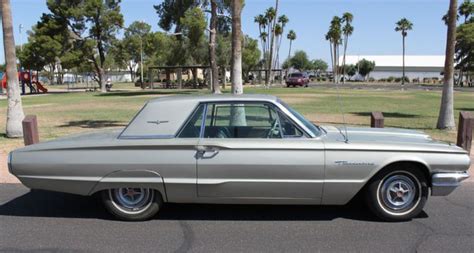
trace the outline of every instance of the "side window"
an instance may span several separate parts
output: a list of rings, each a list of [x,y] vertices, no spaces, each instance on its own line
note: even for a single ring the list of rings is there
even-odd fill
[[[214,104],[209,104],[207,113],[205,130],[204,133],[204,138],[282,138],[282,137],[278,115],[272,105],[264,103],[216,103]]]
[[[303,132],[298,128],[296,126],[287,116],[280,112],[278,112],[281,125],[281,131],[284,138],[300,138],[304,136]]]
[[[178,134],[178,138],[198,138],[200,137],[200,133],[202,121],[204,110],[204,105],[200,105],[188,120],[185,125],[182,129],[180,133]]]

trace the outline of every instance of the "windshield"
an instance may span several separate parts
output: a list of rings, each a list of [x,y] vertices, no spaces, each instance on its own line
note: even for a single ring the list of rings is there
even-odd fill
[[[282,100],[278,99],[278,102],[281,104],[292,114],[302,123],[303,123],[306,128],[314,134],[314,136],[320,136],[321,134],[321,129],[317,126],[311,122],[298,112],[292,108],[284,102]]]
[[[293,73],[289,75],[291,76],[289,77],[303,77],[303,74],[299,73]]]

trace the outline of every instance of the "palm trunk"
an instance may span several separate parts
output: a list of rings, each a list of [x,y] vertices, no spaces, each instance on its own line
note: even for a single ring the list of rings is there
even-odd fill
[[[454,68],[454,58],[456,35],[456,30],[457,0],[450,0],[448,25],[447,34],[446,53],[444,71],[444,83],[442,95],[441,104],[437,126],[438,129],[453,129],[455,126],[453,106],[453,90]]]
[[[330,39],[329,41],[330,49],[331,61],[333,72],[333,79],[335,78],[334,75],[334,57],[332,47],[332,43]]]
[[[242,39],[241,22],[242,0],[232,0],[231,4],[232,14],[232,60],[231,58],[232,66],[232,72],[231,76],[232,80],[232,86],[231,90],[232,94],[243,94],[242,77]],[[238,106],[231,106],[231,115],[230,124],[234,126],[246,126],[245,108]]]
[[[22,121],[24,117],[17,71],[16,58],[15,45],[13,33],[13,25],[11,13],[10,0],[2,0],[1,7],[3,32],[4,50],[5,55],[7,80],[7,99],[8,101],[6,123],[6,136],[10,138],[17,138],[23,136]]]
[[[292,41],[294,41],[290,39],[289,51],[288,58],[289,60],[291,56],[292,45]]]
[[[275,13],[275,17],[273,21],[273,24],[271,24],[271,36],[270,40],[269,57],[268,68],[269,74],[267,77],[266,83],[267,85],[273,82],[274,77],[272,69],[273,69],[273,61],[275,38],[275,27],[278,15],[278,10],[279,0],[276,0]]]
[[[333,62],[334,66],[333,67],[333,73],[334,83],[338,84],[338,64],[337,47],[337,42],[333,42],[333,53],[334,57]]]
[[[217,22],[217,5],[216,0],[211,0],[211,11],[210,30],[209,41],[210,39],[209,46],[209,56],[211,71],[211,78],[212,90],[214,94],[220,94],[221,92],[219,84],[219,76],[216,58],[216,44]]]
[[[402,38],[402,42],[403,46],[402,44],[403,49],[401,50],[403,50],[402,57],[402,83],[400,84],[404,85],[405,81],[405,35],[403,35]]]
[[[342,68],[343,74],[342,73],[343,79],[343,84],[345,84],[345,81],[346,77],[345,79],[346,71],[345,67],[346,65],[346,55],[348,40],[348,35],[346,35],[345,38],[344,47]]]
[[[232,60],[231,58],[232,64],[232,94],[243,94],[242,77],[242,39],[241,22],[242,0],[232,0]]]

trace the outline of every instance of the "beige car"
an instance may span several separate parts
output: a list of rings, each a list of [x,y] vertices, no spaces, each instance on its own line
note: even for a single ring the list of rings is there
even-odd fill
[[[264,95],[213,95],[209,96],[173,96],[155,99],[147,103],[125,129],[67,137],[18,149],[9,154],[9,169],[23,184],[32,189],[40,189],[84,195],[100,194],[107,209],[118,218],[126,220],[142,220],[152,218],[165,203],[274,204],[343,205],[360,193],[372,211],[379,217],[386,220],[406,220],[417,216],[422,210],[429,195],[442,196],[449,194],[466,178],[470,160],[467,152],[454,145],[433,140],[427,135],[419,131],[396,129],[349,128],[343,130],[334,126],[316,126],[276,97]]]

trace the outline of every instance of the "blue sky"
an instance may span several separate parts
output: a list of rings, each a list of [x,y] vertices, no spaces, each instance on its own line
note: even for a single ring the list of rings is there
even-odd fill
[[[355,29],[354,34],[350,39],[348,54],[364,55],[373,54],[380,55],[401,54],[401,35],[394,31],[395,22],[404,16],[414,23],[414,30],[409,33],[407,39],[407,55],[437,55],[444,54],[446,27],[440,18],[445,14],[449,4],[449,0],[280,0],[280,6],[279,13],[287,15],[290,20],[286,29],[293,29],[297,34],[297,39],[293,44],[293,50],[305,50],[311,58],[321,58],[327,61],[330,59],[328,42],[323,38],[334,15],[340,15],[347,11],[353,13],[354,17],[353,25]],[[26,42],[26,35],[25,30],[29,30],[36,23],[43,12],[47,12],[45,1],[41,0],[11,0],[14,23],[16,44],[20,44],[19,23],[25,27],[20,40]],[[157,24],[158,18],[152,5],[157,4],[161,0],[122,0],[122,10],[126,26],[136,20],[142,20],[152,25],[154,30],[159,30]],[[258,38],[258,26],[253,21],[255,16],[265,11],[269,6],[274,5],[275,0],[247,0],[242,15],[242,27],[244,32],[255,38]],[[281,55],[286,57],[288,50],[288,41],[284,40],[281,50]],[[4,62],[3,50],[0,50],[0,62]],[[3,49],[3,38],[0,39]]]

